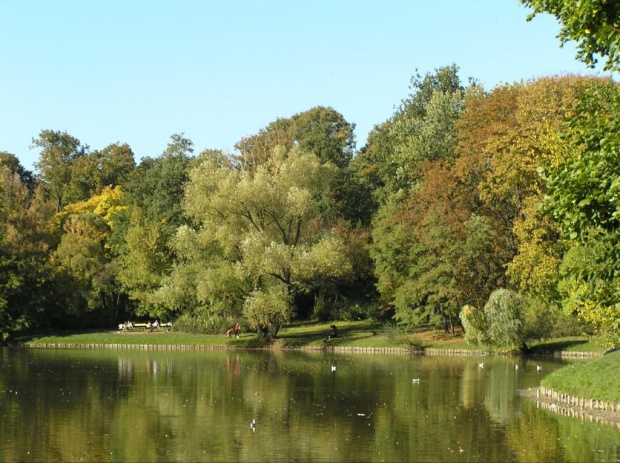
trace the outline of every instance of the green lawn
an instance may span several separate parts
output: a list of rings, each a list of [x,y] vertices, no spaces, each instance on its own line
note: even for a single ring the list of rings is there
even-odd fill
[[[542,354],[550,352],[564,351],[571,352],[604,352],[606,348],[604,342],[596,338],[576,337],[565,337],[558,339],[551,339],[532,343],[529,346],[532,352],[536,354]]]
[[[442,331],[430,329],[408,334],[398,329],[388,329],[380,322],[366,320],[350,322],[334,322],[338,328],[337,338],[328,339],[331,322],[321,323],[294,323],[284,327],[280,330],[275,346],[287,348],[333,346],[366,347],[408,347],[412,345],[448,349],[465,349],[474,350],[480,348],[466,343],[461,336],[450,335]],[[216,335],[195,334],[178,332],[157,332],[149,333],[139,330],[123,333],[115,330],[105,331],[72,331],[62,332],[58,331],[33,333],[16,337],[13,342],[72,344],[132,344],[220,346],[241,347],[258,347],[258,340],[255,333],[243,333],[239,339],[226,337],[224,333]],[[531,345],[533,353],[542,353],[550,351],[604,351],[603,345],[595,340],[574,337],[542,341]]]
[[[256,342],[256,335],[244,333],[239,339],[226,337],[225,334],[219,335],[210,335],[175,332],[165,332],[161,331],[149,333],[142,331],[129,332],[107,331],[71,331],[61,332],[56,330],[52,332],[41,332],[15,337],[11,342],[16,343],[79,344],[119,344],[162,345],[184,345],[227,346],[251,347],[251,344]]]
[[[541,385],[570,395],[605,401],[611,401],[620,402],[620,350],[606,355],[580,362],[576,362],[553,372],[543,379]]]

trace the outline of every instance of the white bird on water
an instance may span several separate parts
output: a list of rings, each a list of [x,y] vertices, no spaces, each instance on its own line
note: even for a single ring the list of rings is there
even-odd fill
[[[479,362],[478,365],[478,367],[482,369],[484,368],[484,364],[483,362]]]
[[[254,431],[256,428],[256,423],[254,418],[250,424],[250,428]]]
[[[335,365],[331,365],[331,371],[333,372],[337,370],[335,369],[337,369]]]
[[[538,365],[536,365],[536,369],[537,373],[538,371],[542,371],[542,366]]]
[[[420,381],[420,379],[418,378],[414,378],[413,380],[412,378],[412,383],[419,383]]]
[[[515,364],[515,370],[517,371],[519,368],[518,364]]]

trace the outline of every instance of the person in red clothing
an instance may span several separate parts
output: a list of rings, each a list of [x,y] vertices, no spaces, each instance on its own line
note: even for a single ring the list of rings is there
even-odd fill
[[[234,328],[234,332],[237,338],[239,338],[240,334],[240,327],[238,323],[239,322],[235,322]]]

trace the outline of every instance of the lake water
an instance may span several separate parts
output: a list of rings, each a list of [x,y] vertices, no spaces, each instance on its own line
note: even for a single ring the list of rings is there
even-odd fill
[[[0,462],[72,461],[191,461],[258,462],[262,461],[341,462],[479,461],[483,462],[620,461],[620,429],[551,414],[519,395],[519,390],[538,385],[543,375],[561,366],[560,362],[544,361],[542,373],[535,370],[536,362],[519,360],[520,368],[516,371],[514,358],[462,358],[359,354],[348,355],[279,351],[164,352],[160,351],[19,349],[3,347],[0,351]]]

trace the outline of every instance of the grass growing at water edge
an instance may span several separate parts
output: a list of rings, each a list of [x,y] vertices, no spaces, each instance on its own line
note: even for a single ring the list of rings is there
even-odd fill
[[[586,361],[573,363],[553,372],[542,380],[541,385],[570,395],[605,401],[620,402],[620,350],[616,352]]]

